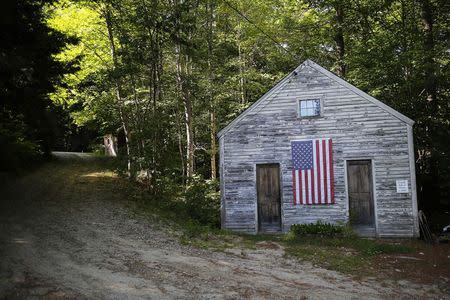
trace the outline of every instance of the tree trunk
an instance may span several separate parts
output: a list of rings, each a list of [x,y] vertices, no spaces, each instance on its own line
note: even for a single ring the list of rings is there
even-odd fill
[[[181,169],[182,185],[186,184],[185,183],[185,161],[183,149],[183,130],[181,122],[179,122],[179,113],[178,111],[174,111],[175,121],[177,130],[178,146],[181,164]]]
[[[151,192],[155,193],[157,166],[162,149],[158,149],[160,145],[159,140],[160,127],[159,122],[156,121],[158,117],[158,104],[161,99],[161,79],[160,75],[161,65],[160,58],[162,60],[160,35],[161,29],[156,20],[157,18],[159,2],[158,0],[152,0],[148,6],[147,1],[141,0],[141,5],[145,12],[144,16],[145,26],[148,36],[145,41],[148,45],[149,57],[147,63],[148,81],[147,81],[149,93],[148,94],[148,101],[145,108],[146,112],[151,111],[151,114],[146,114],[151,120],[151,133],[149,134],[151,137],[151,144],[148,148],[150,153],[146,153],[145,157],[146,165],[146,170],[149,181],[148,180],[149,187]]]
[[[133,100],[135,112],[132,118],[134,121],[133,123],[134,127],[139,134],[136,134],[134,140],[139,142],[136,143],[137,149],[137,154],[140,158],[145,156],[146,149],[144,141],[144,131],[143,126],[145,123],[145,115],[143,116],[141,112],[141,106],[139,105],[137,93],[137,88],[135,78],[133,74],[131,74],[131,83],[133,90]],[[141,159],[138,164],[140,170],[144,169]]]
[[[425,52],[424,57],[425,88],[426,93],[429,104],[431,109],[430,113],[436,113],[437,111],[436,94],[437,90],[436,83],[436,70],[434,60],[434,48],[433,25],[433,10],[429,0],[420,0],[421,8],[421,20],[423,28],[424,36],[424,48]]]
[[[240,101],[243,107],[246,103],[245,92],[245,88],[244,69],[244,55],[241,48],[240,37],[240,33],[238,33],[238,54],[239,74],[239,87],[240,97]]]
[[[194,174],[194,149],[193,123],[192,118],[192,106],[191,97],[189,89],[189,85],[185,84],[183,94],[183,99],[185,115],[186,134],[187,154],[187,161],[186,172],[187,178],[191,178]],[[189,76],[191,76],[190,58],[186,53],[185,58],[185,76],[186,74],[185,83],[189,80]]]
[[[211,179],[216,179],[217,175],[217,167],[216,158],[217,150],[216,137],[217,133],[216,124],[216,119],[214,110],[212,110],[210,114],[210,118],[211,136],[210,135],[211,143]]]
[[[190,44],[191,34],[190,29],[184,26],[184,24],[180,24],[181,16],[180,14],[175,20],[174,27],[178,30],[175,43],[176,65],[176,78],[178,89],[178,95],[182,98],[184,110],[184,118],[186,137],[186,176],[188,180],[194,175],[195,166],[194,165],[194,149],[193,122],[192,103],[191,101],[190,86],[189,82],[191,74],[191,60],[185,48],[184,50],[181,43],[183,35],[187,36],[186,44]],[[172,3],[174,11],[178,11],[180,7],[177,7],[179,4],[177,0],[173,0]],[[189,7],[184,7],[188,9],[182,12],[186,14],[196,13],[189,11]],[[189,47],[188,45],[183,47]]]
[[[430,0],[420,0],[420,9],[423,34],[423,51],[424,49],[423,60],[424,86],[424,90],[426,94],[426,112],[421,113],[427,118],[422,126],[425,125],[425,131],[428,137],[429,135],[428,144],[424,147],[429,154],[428,161],[429,174],[434,185],[434,195],[439,198],[441,190],[440,174],[439,156],[441,155],[439,152],[439,141],[435,138],[442,128],[437,128],[436,124],[434,120],[438,119],[441,112],[438,102],[437,95],[437,68],[434,59],[435,45],[433,29],[434,23],[434,18],[433,13],[436,8],[433,8]]]
[[[216,141],[216,136],[217,132],[216,127],[215,104],[213,89],[213,74],[212,70],[213,42],[214,16],[214,6],[212,0],[209,0],[207,4],[208,12],[208,96],[210,104],[210,130],[211,156],[210,160],[211,166],[211,179],[216,179],[217,170],[216,161],[216,154],[217,150]]]
[[[345,77],[346,73],[345,54],[345,49],[343,29],[344,23],[344,9],[341,1],[337,1],[334,7],[336,15],[336,28],[335,37],[336,49],[338,58],[337,67],[337,74],[341,77]]]
[[[183,102],[184,112],[184,119],[186,135],[186,177],[191,178],[194,173],[194,144],[193,137],[192,114],[192,105],[188,88],[186,85],[186,81],[188,76],[189,68],[188,64],[189,56],[181,54],[181,46],[178,42],[175,47],[176,57],[176,69],[178,90]]]
[[[123,104],[122,91],[121,84],[119,79],[115,78],[114,82],[116,87],[116,98],[118,106],[122,127],[124,131],[126,148],[127,158],[127,168],[128,176],[131,177],[132,175],[131,170],[132,164],[131,155],[131,151],[129,133],[124,112]],[[116,48],[114,38],[110,8],[107,6],[105,9],[104,14],[108,35],[110,45],[110,49],[111,57],[113,61],[113,66],[114,70],[118,70],[118,60],[116,52]]]

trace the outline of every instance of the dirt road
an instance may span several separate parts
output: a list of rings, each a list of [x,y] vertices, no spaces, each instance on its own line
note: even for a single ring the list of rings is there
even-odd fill
[[[255,250],[233,250],[225,253],[202,250],[180,245],[175,235],[157,219],[135,213],[134,203],[121,188],[121,179],[106,169],[94,158],[66,155],[57,162],[49,163],[21,178],[2,183],[0,209],[0,298],[17,299],[45,299],[86,298],[91,299],[190,298],[238,299],[242,298],[265,299],[328,299],[445,298],[434,285],[416,285],[406,281],[379,280],[366,278],[362,281],[356,281],[347,276],[282,257],[284,250],[277,247],[261,247]]]

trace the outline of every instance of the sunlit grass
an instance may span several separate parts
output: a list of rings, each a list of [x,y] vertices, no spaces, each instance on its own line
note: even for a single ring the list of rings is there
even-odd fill
[[[19,244],[28,244],[29,242],[28,240],[21,238],[15,238],[11,241],[14,243]]]
[[[105,178],[116,178],[118,177],[116,173],[112,171],[102,171],[100,172],[93,172],[85,174],[83,174],[79,177],[84,177]]]

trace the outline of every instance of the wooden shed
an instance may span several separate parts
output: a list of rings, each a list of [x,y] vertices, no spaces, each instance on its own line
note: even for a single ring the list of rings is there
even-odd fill
[[[287,232],[292,224],[311,223],[319,220],[332,223],[349,222],[360,235],[390,237],[418,237],[417,200],[412,128],[414,121],[362,91],[312,61],[308,59],[283,79],[219,133],[220,153],[221,215],[223,228],[250,233],[267,232]]]

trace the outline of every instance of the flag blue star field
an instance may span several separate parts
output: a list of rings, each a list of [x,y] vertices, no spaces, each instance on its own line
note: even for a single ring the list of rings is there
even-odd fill
[[[292,141],[291,144],[293,168],[293,186],[294,204],[334,204],[334,181],[333,164],[332,139],[316,139],[314,140]]]

